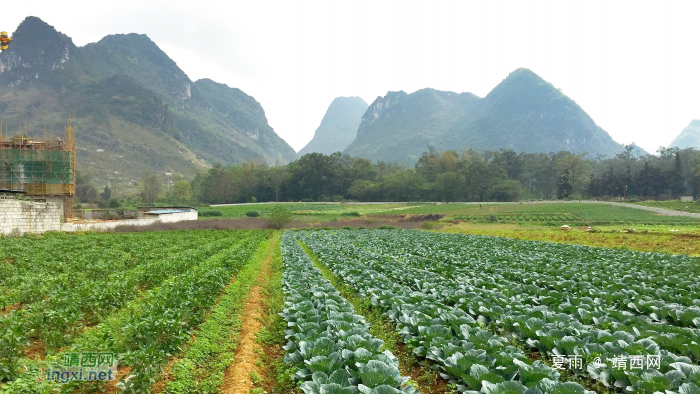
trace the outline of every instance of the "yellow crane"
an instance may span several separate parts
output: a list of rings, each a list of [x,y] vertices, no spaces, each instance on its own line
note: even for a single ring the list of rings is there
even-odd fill
[[[7,32],[3,31],[1,32],[0,33],[0,50],[4,51],[4,50],[8,49],[9,44],[12,40],[13,39],[9,37]]]

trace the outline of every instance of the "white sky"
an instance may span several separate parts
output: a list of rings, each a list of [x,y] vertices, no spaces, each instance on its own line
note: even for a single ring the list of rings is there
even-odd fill
[[[409,93],[425,87],[460,92],[470,92],[483,97],[512,71],[522,66],[532,70],[574,100],[619,143],[635,142],[653,154],[659,146],[667,146],[692,119],[700,119],[699,1],[375,1],[129,1],[20,1],[4,2],[0,14],[0,29],[12,32],[26,16],[37,16],[72,38],[79,47],[116,32],[146,34],[177,63],[191,79],[209,78],[241,89],[261,102],[272,128],[297,151],[311,139],[332,99],[338,96],[359,96],[369,103],[390,90],[403,90]]]

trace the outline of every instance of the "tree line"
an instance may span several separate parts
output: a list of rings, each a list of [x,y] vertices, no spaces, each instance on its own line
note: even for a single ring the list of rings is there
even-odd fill
[[[422,154],[413,167],[383,162],[373,163],[369,160],[336,153],[329,155],[314,153],[308,154],[285,166],[270,166],[254,162],[228,166],[214,165],[208,171],[197,174],[190,182],[180,178],[166,194],[162,178],[152,172],[142,177],[139,196],[130,196],[129,203],[212,204],[282,201],[510,201],[538,199],[592,198],[605,199],[670,199],[685,195],[699,196],[700,192],[700,151],[694,149],[660,148],[657,155],[635,156],[631,146],[612,158],[596,157],[564,151],[553,153],[518,153],[507,149],[480,152],[472,150],[439,152],[432,147]],[[90,182],[89,176],[78,175],[77,192],[80,202],[99,202],[105,206],[119,206],[119,201],[107,186],[100,193]]]
[[[308,154],[285,166],[267,166],[252,162],[240,165],[227,166],[215,165],[205,173],[199,173],[191,183],[192,198],[202,204],[275,201],[516,201],[524,199],[587,198],[614,199],[668,199],[686,195],[697,196],[700,192],[700,150],[659,149],[658,155],[635,156],[631,146],[612,158],[590,158],[585,155],[563,151],[555,153],[519,153],[505,149],[481,152],[470,150],[459,153],[455,151],[439,152],[432,148],[422,154],[413,168],[385,162],[373,163],[366,159],[350,157],[339,152],[329,155],[314,153]]]

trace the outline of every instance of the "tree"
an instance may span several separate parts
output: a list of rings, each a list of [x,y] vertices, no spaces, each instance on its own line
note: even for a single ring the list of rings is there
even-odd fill
[[[451,201],[456,201],[461,198],[464,182],[464,178],[454,172],[445,172],[437,175],[435,182],[435,189],[441,200],[446,202]]]
[[[109,201],[112,195],[112,191],[110,187],[107,185],[106,187],[105,185],[103,192],[101,193],[100,194],[101,199],[106,202]]]
[[[584,158],[587,153],[578,154],[578,155],[568,152],[560,152],[557,164],[562,174],[566,171],[566,177],[570,187],[566,194],[571,194],[580,193],[584,185],[586,185],[590,179],[590,172],[591,166],[590,161]]]
[[[275,196],[275,201],[278,202],[280,197],[280,193],[284,184],[288,180],[288,175],[287,168],[283,166],[275,166],[267,169],[265,172],[264,178],[267,184],[273,192]]]
[[[568,169],[564,169],[562,173],[559,176],[557,184],[558,190],[558,198],[563,199],[569,197],[573,188],[570,181],[570,175]]]
[[[191,198],[191,187],[190,183],[184,180],[178,180],[173,186],[173,195],[177,202],[188,202]]]
[[[280,230],[286,226],[292,219],[292,215],[290,211],[285,207],[281,205],[276,205],[271,209],[269,218],[267,220],[268,225],[272,228]]]
[[[158,178],[155,174],[148,174],[143,177],[141,184],[141,191],[140,195],[142,200],[147,204],[153,204],[156,200],[162,189],[162,184]]]
[[[92,184],[92,178],[90,173],[84,174],[80,172],[77,172],[76,177],[76,194],[80,202],[85,203],[94,203],[97,199],[98,195],[98,191]]]
[[[685,186],[683,180],[682,167],[681,165],[680,152],[675,152],[675,159],[673,167],[669,173],[669,177],[671,193],[674,198],[679,198],[679,196],[685,192]]]
[[[492,190],[492,194],[495,200],[503,202],[510,201],[517,201],[521,199],[522,193],[522,187],[519,181],[513,180],[499,180],[494,186]]]

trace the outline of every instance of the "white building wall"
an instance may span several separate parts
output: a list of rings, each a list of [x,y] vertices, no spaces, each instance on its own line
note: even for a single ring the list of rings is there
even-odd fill
[[[21,235],[27,233],[42,233],[48,231],[59,231],[61,226],[62,210],[59,204],[51,202],[38,202],[10,199],[0,199],[0,234],[5,235]]]
[[[108,221],[76,222],[62,223],[62,205],[52,202],[43,203],[11,199],[4,199],[0,198],[0,235],[21,235],[27,233],[39,234],[48,231],[63,231],[67,232],[84,231],[109,231],[118,226],[128,225],[145,226],[157,223],[171,223],[198,219],[198,211],[193,209],[190,211],[156,215],[148,215],[144,218],[138,219]]]

